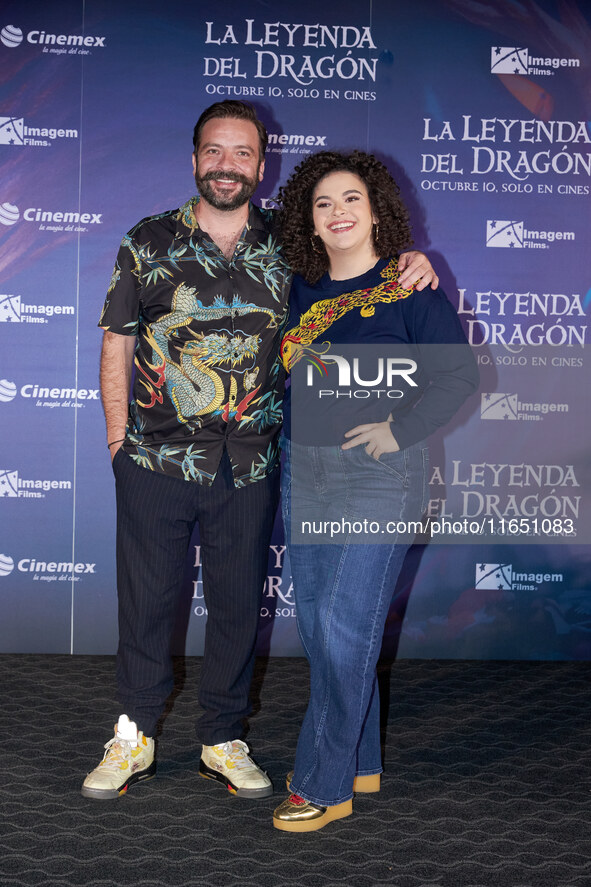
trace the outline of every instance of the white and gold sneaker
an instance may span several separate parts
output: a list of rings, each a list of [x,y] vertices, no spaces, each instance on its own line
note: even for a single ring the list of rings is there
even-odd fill
[[[273,792],[273,787],[270,779],[248,755],[249,748],[242,740],[235,740],[211,746],[203,746],[199,768],[199,772],[202,776],[219,781],[232,793],[245,798],[262,798],[270,796]]]
[[[115,726],[115,735],[105,746],[105,753],[99,765],[87,775],[81,790],[83,796],[95,799],[114,799],[125,793],[131,784],[154,777],[156,771],[155,744],[153,739],[145,736],[137,728],[136,724],[123,714]]]

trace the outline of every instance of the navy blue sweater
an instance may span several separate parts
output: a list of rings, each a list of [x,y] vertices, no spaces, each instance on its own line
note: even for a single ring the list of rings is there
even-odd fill
[[[404,291],[397,285],[395,261],[380,259],[372,269],[354,279],[332,280],[327,273],[314,286],[295,275],[290,297],[290,313],[282,348],[285,364],[291,348],[303,348],[297,361],[292,360],[292,384],[286,391],[284,403],[284,434],[299,443],[324,446],[342,444],[344,432],[361,423],[383,421],[392,416],[392,432],[401,449],[423,440],[448,421],[478,385],[478,369],[455,310],[442,290]],[[357,385],[352,373],[349,385],[343,385],[335,363],[324,359],[323,354],[345,355],[349,366],[353,366],[354,355],[359,355],[358,379],[377,379],[376,370],[380,356],[386,362],[390,356],[416,361],[417,371],[412,375],[417,387],[406,384],[403,377],[396,381],[395,399],[389,398],[385,376],[367,395],[367,385]]]

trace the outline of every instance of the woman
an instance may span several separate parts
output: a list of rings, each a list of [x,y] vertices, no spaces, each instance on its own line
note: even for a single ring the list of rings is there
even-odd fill
[[[274,811],[274,826],[285,831],[311,831],[351,814],[354,791],[379,792],[381,765],[378,694],[375,671],[385,623],[394,587],[413,533],[404,533],[405,522],[418,520],[427,504],[428,490],[425,437],[449,419],[477,384],[477,371],[456,313],[441,290],[407,291],[398,284],[396,256],[411,243],[408,214],[390,173],[375,157],[362,153],[320,152],[301,163],[280,193],[284,249],[296,275],[292,289],[290,315],[282,346],[283,363],[293,374],[287,395],[284,426],[286,455],[283,489],[284,516],[295,594],[298,629],[310,666],[310,700],[299,737],[294,771],[287,777],[291,796]],[[392,358],[397,388],[361,387],[361,412],[354,412],[356,394],[346,383],[363,375],[355,354],[375,355],[395,346],[404,349],[402,357]],[[354,532],[369,516],[382,534],[389,518],[395,520],[387,542]],[[315,386],[315,371],[324,373],[321,393]],[[308,524],[317,535],[313,540],[303,532]],[[454,343],[452,351],[435,346],[439,343]]]

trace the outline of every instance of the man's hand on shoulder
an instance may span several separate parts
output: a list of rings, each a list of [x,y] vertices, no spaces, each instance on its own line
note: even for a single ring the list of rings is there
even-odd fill
[[[400,255],[398,263],[399,275],[399,284],[409,290],[414,284],[416,290],[420,291],[430,285],[433,290],[438,288],[439,283],[439,279],[426,255],[419,251],[414,250],[405,252]]]

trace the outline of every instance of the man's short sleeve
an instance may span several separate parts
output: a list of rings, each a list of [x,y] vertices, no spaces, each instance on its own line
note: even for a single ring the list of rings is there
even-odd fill
[[[137,335],[139,324],[140,302],[140,283],[138,277],[138,271],[139,261],[134,254],[136,252],[130,237],[126,235],[121,243],[98,326],[103,329],[122,335]]]

